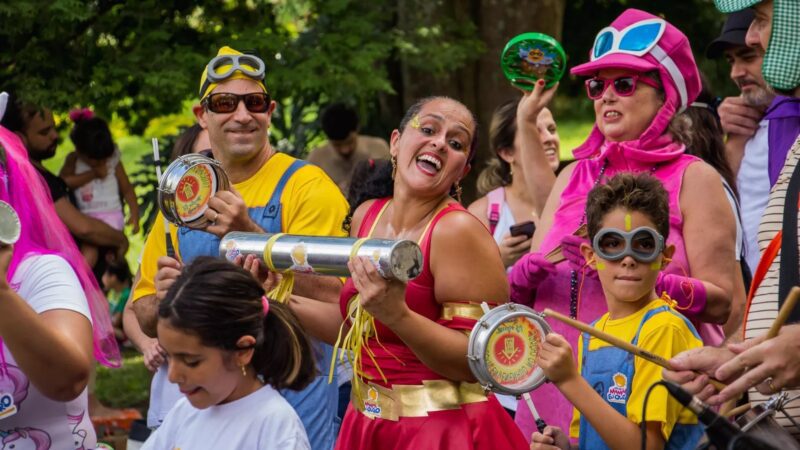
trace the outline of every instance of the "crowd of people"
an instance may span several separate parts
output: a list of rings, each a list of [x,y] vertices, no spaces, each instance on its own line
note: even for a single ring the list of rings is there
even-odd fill
[[[727,19],[719,37],[706,47],[707,58],[725,57],[740,95],[718,100],[699,71],[688,37],[665,19],[630,8],[597,34],[587,61],[570,70],[583,80],[595,114],[594,126],[569,163],[560,162],[561,139],[549,104],[558,89],[537,81],[516,98],[499,105],[491,120],[489,143],[494,154],[477,180],[481,197],[465,208],[460,197],[464,178],[476,164],[479,121],[459,100],[435,95],[414,102],[387,140],[360,134],[358,112],[344,103],[330,104],[319,117],[327,142],[303,160],[278,152],[268,140],[275,105],[261,58],[224,46],[201,71],[195,124],[180,137],[170,157],[200,152],[218,161],[231,183],[209,200],[203,229],[169,224],[160,213],[149,231],[134,274],[123,260],[129,244],[122,229],[140,227],[139,206],[107,122],[86,109],[72,112],[70,137],[75,147],[56,176],[41,163],[54,155],[58,140],[52,111],[12,97],[0,115],[0,199],[16,209],[22,231],[15,244],[0,244],[0,438],[4,448],[95,448],[98,444],[91,422],[93,360],[111,367],[119,366],[119,344],[139,349],[152,376],[146,425],[153,431],[142,448],[430,449],[694,449],[705,432],[695,415],[653,384],[665,378],[714,406],[743,399],[757,405],[778,392],[800,388],[800,324],[785,326],[772,340],[764,337],[792,287],[800,285],[798,198],[800,191],[800,22],[800,4],[792,0],[714,0]],[[481,302],[499,306],[508,301],[569,316],[671,363],[670,371],[560,322],[548,321],[552,331],[541,341],[536,363],[550,381],[530,393],[541,419],[521,399],[487,392],[476,380],[466,357],[470,332],[484,313]],[[252,255],[228,261],[218,258],[219,241],[231,231],[415,241],[422,251],[421,275],[406,283],[382,277],[370,258],[351,256],[346,279],[295,272],[286,303],[268,297],[284,280]],[[789,404],[779,424],[800,439],[800,405]],[[789,322],[800,321],[800,310],[791,312]]]

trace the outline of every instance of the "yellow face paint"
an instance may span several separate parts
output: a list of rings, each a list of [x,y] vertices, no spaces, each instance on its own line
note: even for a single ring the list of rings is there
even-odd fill
[[[415,129],[421,128],[419,127],[421,126],[420,123],[419,116],[418,114],[414,116],[409,123],[409,127],[410,126]]]
[[[625,224],[625,231],[627,232],[631,231],[632,223],[632,218],[630,214],[628,213],[626,213],[624,218]]]
[[[601,262],[597,262],[596,264],[596,268],[599,272],[601,270],[605,270],[606,268],[605,264]]]
[[[650,268],[652,271],[659,271],[661,268],[661,262],[654,261],[655,262],[651,263]]]

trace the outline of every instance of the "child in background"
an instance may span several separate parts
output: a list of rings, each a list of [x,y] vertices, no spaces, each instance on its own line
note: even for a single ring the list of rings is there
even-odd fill
[[[184,269],[159,305],[157,330],[159,342],[169,356],[169,381],[178,385],[185,397],[176,403],[157,430],[149,438],[141,449],[184,449],[213,448],[249,449],[264,448],[289,450],[310,448],[302,423],[293,409],[277,390],[286,388],[298,391],[313,381],[316,371],[312,348],[297,320],[287,306],[266,299],[264,289],[249,272],[224,260],[200,256]]]
[[[126,260],[122,259],[108,264],[101,280],[104,289],[111,292],[114,296],[110,300],[110,311],[111,319],[115,334],[118,344],[124,344],[128,341],[123,331],[122,318],[123,312],[131,291],[132,276]]]
[[[669,262],[675,246],[665,244],[669,229],[669,211],[667,194],[658,180],[646,174],[620,173],[605,184],[594,187],[587,198],[586,219],[591,247],[584,243],[580,249],[589,266],[596,267],[609,310],[593,324],[595,328],[625,340],[665,359],[689,349],[702,346],[702,342],[692,324],[674,309],[670,297],[656,295],[655,284],[659,271]],[[581,450],[640,448],[642,414],[645,395],[652,384],[662,379],[660,367],[583,333],[580,338],[578,352],[579,368],[575,366],[570,345],[562,336],[551,332],[546,338],[539,355],[539,363],[547,377],[575,407],[570,436],[578,441]],[[694,449],[703,432],[694,415],[669,396],[665,389],[652,389],[646,404],[647,449]],[[547,427],[543,433],[533,432],[531,449],[570,448],[568,437],[558,427]]]
[[[134,235],[139,231],[139,209],[134,190],[120,160],[121,156],[113,141],[108,125],[104,120],[94,116],[90,110],[85,109],[70,112],[70,117],[75,124],[70,136],[76,151],[68,154],[59,175],[73,191],[78,209],[85,214],[98,219],[119,230],[123,229],[125,222],[121,198],[127,203],[129,210],[128,225],[132,226]],[[91,268],[96,265],[99,255],[98,247],[82,243],[81,250]]]

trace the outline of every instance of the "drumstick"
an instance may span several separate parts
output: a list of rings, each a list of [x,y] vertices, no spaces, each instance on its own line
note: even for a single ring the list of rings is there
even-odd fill
[[[664,358],[600,330],[598,330],[584,323],[554,311],[548,308],[542,312],[545,316],[554,318],[579,330],[639,357],[669,370],[675,370],[670,362]],[[722,390],[726,385],[714,379],[709,380],[717,389]]]
[[[547,425],[545,421],[539,416],[538,412],[533,403],[530,393],[526,393],[522,394],[525,401],[535,420],[537,428],[540,433],[544,433],[544,430]]]
[[[158,139],[154,137],[151,142],[152,142],[153,153],[154,157],[154,161],[157,179],[157,185],[160,185],[161,180],[162,176],[160,164],[160,160],[159,147]],[[175,251],[171,239],[169,228],[169,223],[164,216],[164,224],[166,236],[166,244],[167,256],[175,258]]]
[[[800,287],[795,286],[791,289],[776,318],[766,335],[765,339],[770,339],[776,337],[780,329],[784,324],[800,299]]]
[[[751,408],[751,404],[750,403],[746,403],[746,404],[741,405],[721,414],[721,415],[725,417],[730,418],[737,416],[747,411]]]

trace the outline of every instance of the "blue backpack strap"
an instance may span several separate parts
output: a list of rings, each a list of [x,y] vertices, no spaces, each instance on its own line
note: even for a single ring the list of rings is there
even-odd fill
[[[263,210],[263,220],[262,224],[266,232],[273,233],[277,233],[282,231],[281,211],[281,198],[284,189],[289,180],[296,171],[308,164],[305,160],[295,160],[286,170],[281,177],[278,182],[269,201]]]

